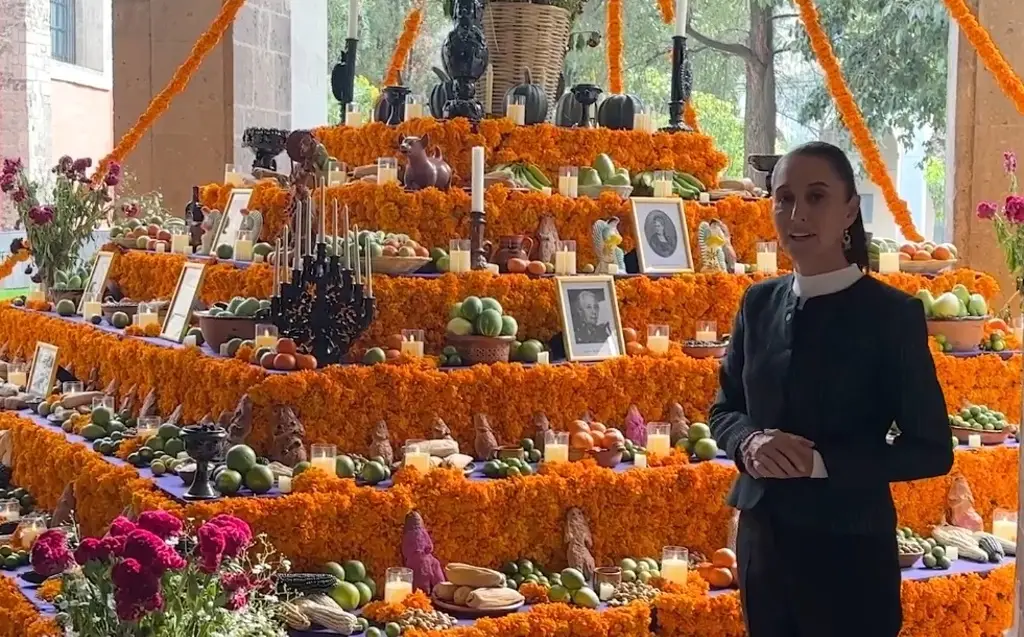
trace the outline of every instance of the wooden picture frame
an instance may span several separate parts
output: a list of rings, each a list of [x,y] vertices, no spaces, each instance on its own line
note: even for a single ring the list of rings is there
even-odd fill
[[[643,197],[635,197],[630,200],[636,238],[636,252],[640,272],[649,274],[694,273],[694,258],[691,250],[689,233],[683,199],[676,197],[665,198]]]
[[[216,255],[217,248],[223,245],[230,245],[233,249],[243,220],[242,210],[247,208],[253,192],[253,188],[234,188],[231,192],[216,232],[215,238],[211,250],[211,256]]]
[[[568,361],[579,362],[599,361],[625,355],[625,342],[613,276],[569,276],[555,278],[559,310],[563,331],[563,340]]]
[[[101,302],[114,256],[113,252],[101,251],[97,253],[84,288],[77,310],[78,315],[83,315],[85,302],[92,296],[95,295],[97,300]]]
[[[44,399],[51,395],[57,377],[58,365],[58,346],[42,342],[37,342],[26,383],[26,393],[39,396]]]
[[[186,262],[182,268],[161,329],[160,338],[178,343],[182,342],[189,327],[194,305],[198,298],[200,289],[205,275],[205,263],[197,262]]]

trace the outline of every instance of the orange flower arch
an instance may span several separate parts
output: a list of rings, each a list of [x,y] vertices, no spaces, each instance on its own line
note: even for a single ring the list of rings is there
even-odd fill
[[[614,94],[621,94],[623,90],[623,70],[622,66],[623,46],[622,0],[608,0],[607,7],[606,32],[607,42],[606,49],[608,60],[608,71],[609,91]]]
[[[423,0],[419,0],[413,7],[405,18],[402,32],[391,58],[384,80],[386,86],[396,85],[400,80],[400,72],[412,49],[424,19]]]
[[[983,63],[992,75],[1006,96],[1012,100],[1020,113],[1024,114],[1024,83],[1005,58],[989,34],[973,15],[970,8],[964,0],[944,0],[951,16],[977,52]]]

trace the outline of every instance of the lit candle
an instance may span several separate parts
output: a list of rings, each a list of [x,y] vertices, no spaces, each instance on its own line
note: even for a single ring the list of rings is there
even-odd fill
[[[414,467],[422,473],[426,473],[430,471],[431,467],[430,454],[427,449],[420,444],[423,441],[408,441],[404,449],[403,466]]]
[[[384,593],[384,602],[387,604],[399,604],[413,592],[413,573],[411,569],[400,567],[391,567],[386,570],[385,586]]]
[[[348,34],[346,38],[354,40],[358,39],[360,5],[359,4],[359,0],[349,0]]]
[[[253,242],[247,239],[236,239],[234,247],[234,259],[238,261],[252,261]]]
[[[670,344],[669,339],[669,325],[648,325],[647,348],[651,353],[660,354],[664,354],[668,352]]]
[[[670,433],[670,425],[666,423],[649,423],[647,426],[647,435],[646,448],[649,453],[655,453],[664,456],[668,456],[671,450]]]
[[[569,462],[569,437],[568,432],[561,432],[549,430],[545,433],[544,462]]]
[[[485,90],[484,95],[485,99],[484,108],[486,114],[490,114],[494,111],[492,109],[494,74],[493,65],[488,64],[485,76]]]
[[[332,237],[333,235],[332,246],[332,254],[336,257],[340,256],[338,252],[338,236],[339,232],[338,219],[338,214],[339,208],[337,198],[333,202]]]
[[[336,475],[336,465],[337,449],[335,445],[329,444],[312,444],[310,450],[310,463],[312,467],[320,469],[331,475]]]
[[[661,568],[661,577],[670,582],[681,585],[685,585],[688,577],[688,549],[681,547],[664,547],[663,552]]]
[[[321,180],[321,204],[319,209],[320,221],[320,230],[318,243],[324,243],[326,235],[326,198],[327,184],[325,180]]]
[[[477,146],[472,149],[472,204],[471,211],[476,212],[484,212],[484,180],[485,162],[484,147]]]
[[[537,353],[537,365],[546,365],[550,364],[550,356],[549,352],[543,351]]]
[[[83,315],[86,320],[88,320],[93,316],[102,314],[102,305],[100,301],[94,300],[89,300],[84,303],[83,311]]]
[[[311,195],[307,197],[307,205],[306,212],[308,216],[306,223],[306,254],[312,254],[312,248],[313,244],[312,240],[313,236],[312,229],[314,223],[313,206],[313,201]]]
[[[292,270],[299,270],[299,256],[302,232],[302,221],[301,202],[296,202],[295,219],[295,227],[294,238],[295,248],[293,252],[293,257]]]
[[[189,243],[189,239],[188,235],[182,234],[176,234],[172,236],[171,245],[171,253],[188,255]]]
[[[893,252],[883,252],[879,253],[879,265],[878,269],[880,273],[895,273],[900,271],[900,267],[899,252],[891,251]]]
[[[710,194],[707,192],[701,192],[699,195],[699,202],[705,205],[710,204]]]
[[[371,298],[373,297],[372,278],[372,263],[371,250],[367,249],[366,252],[366,291],[365,296]]]
[[[680,37],[686,37],[686,23],[688,8],[688,0],[676,0],[675,14],[675,36]],[[351,0],[354,2],[357,0]]]
[[[361,277],[361,272],[359,252],[359,228],[357,224],[354,228],[355,244],[355,253],[353,257],[355,264],[355,274],[354,283],[359,285]]]

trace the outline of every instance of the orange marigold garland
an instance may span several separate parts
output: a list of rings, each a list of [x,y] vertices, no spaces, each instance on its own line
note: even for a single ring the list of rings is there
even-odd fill
[[[684,122],[692,129],[695,131],[699,131],[699,126],[697,118],[697,114],[691,96],[691,100],[687,101],[685,105],[683,117]]]
[[[675,14],[675,5],[674,0],[658,0],[659,9],[662,21],[666,24],[670,24],[673,22]]]
[[[1024,114],[1024,82],[1008,62],[989,34],[973,15],[970,8],[964,0],[944,0],[950,14],[973,47],[1006,96],[1012,100],[1020,113]]]
[[[422,590],[416,590],[399,603],[389,603],[382,601],[371,602],[364,607],[361,614],[369,621],[381,624],[396,621],[406,610],[413,610],[432,611],[433,607],[428,596]]]
[[[924,241],[923,237],[915,227],[907,203],[898,195],[880,151],[844,78],[840,65],[822,25],[813,0],[796,0],[801,19],[809,36],[811,47],[826,76],[826,85],[850,133],[864,163],[865,168],[871,179],[882,191],[884,199],[904,237],[911,241]]]
[[[15,267],[20,263],[29,259],[31,255],[30,251],[26,249],[22,249],[8,256],[0,265],[0,281],[13,273]]]
[[[608,0],[607,7],[606,27],[609,91],[614,94],[620,94],[623,90],[623,70],[622,66],[623,44],[622,0]]]
[[[173,99],[185,90],[206,57],[218,44],[235,19],[246,0],[224,0],[219,13],[208,28],[195,43],[189,56],[182,65],[177,68],[168,83],[152,100],[133,126],[125,133],[111,152],[100,161],[92,179],[96,184],[105,177],[109,164],[115,161],[123,164],[125,158],[137,145],[152,126],[168,109]]]
[[[385,85],[394,85],[400,82],[400,72],[410,54],[424,19],[423,0],[418,0],[405,18],[402,32],[391,58],[384,80]]]

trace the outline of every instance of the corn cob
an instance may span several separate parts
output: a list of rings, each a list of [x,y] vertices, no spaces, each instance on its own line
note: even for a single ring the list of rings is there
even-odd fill
[[[979,531],[974,533],[975,538],[979,538],[984,535],[989,535],[997,541],[1003,550],[1004,555],[1009,556],[1014,556],[1016,553],[1016,544],[1013,542],[1004,538],[983,532]]]
[[[304,594],[308,593],[329,591],[340,583],[338,579],[334,576],[329,574],[311,573],[283,573],[277,576],[277,582],[280,587]]]
[[[958,527],[945,525],[932,528],[932,537],[940,544],[944,546],[955,546],[958,550],[960,557],[970,560],[984,563],[989,561],[989,555],[979,547],[978,540],[968,531]]]
[[[278,617],[290,628],[296,630],[306,630],[310,628],[311,624],[310,619],[296,606],[288,602],[281,602],[277,610]]]

